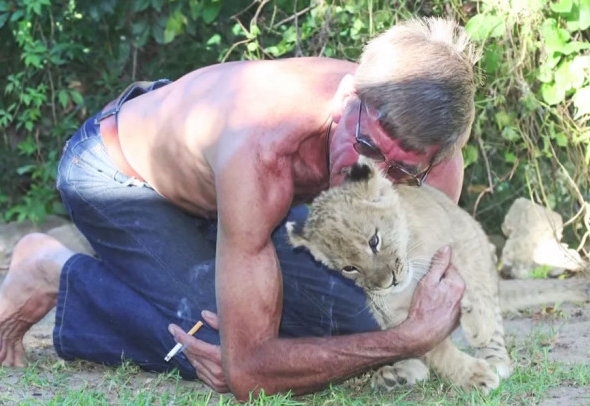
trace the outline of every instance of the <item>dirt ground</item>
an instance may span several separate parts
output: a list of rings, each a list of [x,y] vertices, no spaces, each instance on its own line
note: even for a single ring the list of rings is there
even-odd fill
[[[581,364],[590,365],[590,302],[583,305],[560,305],[560,314],[549,316],[540,311],[513,316],[507,315],[504,322],[507,335],[513,338],[516,348],[527,345],[528,339],[533,332],[541,333],[549,339],[545,344],[549,351],[549,360],[567,364]],[[590,406],[590,386],[580,387],[561,386],[550,390],[546,397],[539,405],[545,406]]]

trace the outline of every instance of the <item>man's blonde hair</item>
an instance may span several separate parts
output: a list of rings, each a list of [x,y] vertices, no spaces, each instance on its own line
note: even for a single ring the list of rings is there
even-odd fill
[[[474,118],[474,102],[475,84],[474,65],[479,56],[465,30],[454,21],[440,18],[414,19],[400,23],[370,41],[363,50],[355,77],[355,88],[361,100],[379,111],[380,123],[391,136],[400,139],[404,149],[422,152],[426,146],[438,144],[441,148],[435,159],[435,163],[451,155],[467,141]]]

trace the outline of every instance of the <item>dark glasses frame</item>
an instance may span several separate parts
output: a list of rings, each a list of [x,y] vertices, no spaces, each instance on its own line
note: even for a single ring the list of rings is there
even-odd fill
[[[419,173],[413,173],[405,167],[398,161],[393,160],[387,161],[386,158],[379,148],[372,144],[369,139],[362,138],[360,135],[360,125],[363,106],[362,100],[359,105],[359,112],[356,127],[354,148],[359,154],[378,162],[386,162],[387,166],[386,175],[397,182],[395,183],[402,183],[414,186],[421,186],[426,180],[432,168],[432,161],[425,170]]]

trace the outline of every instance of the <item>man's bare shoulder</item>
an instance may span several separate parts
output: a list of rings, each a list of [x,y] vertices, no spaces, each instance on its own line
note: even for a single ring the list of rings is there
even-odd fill
[[[261,61],[270,65],[276,65],[285,69],[292,69],[298,71],[312,71],[322,73],[323,70],[328,71],[334,71],[342,74],[354,72],[357,66],[356,63],[344,60],[324,57],[299,57],[295,58],[289,58],[266,61]]]
[[[318,90],[327,87],[326,91],[333,91],[343,76],[354,73],[357,65],[349,61],[320,57],[300,57],[272,60],[240,61],[221,63],[201,68],[189,73],[178,79],[185,86],[189,85],[198,86],[217,85],[222,84],[225,89],[238,88],[242,91],[252,90],[257,91],[271,88],[276,91],[282,89],[289,90],[289,83],[298,88],[314,88]]]
[[[235,73],[242,70],[247,70],[254,71],[259,70],[276,69],[290,71],[317,71],[317,69],[322,69],[344,73],[354,72],[357,66],[354,62],[338,59],[323,57],[294,57],[292,58],[286,58],[269,60],[232,61],[210,65],[195,70],[184,75],[184,77],[191,77],[206,73],[232,72]]]

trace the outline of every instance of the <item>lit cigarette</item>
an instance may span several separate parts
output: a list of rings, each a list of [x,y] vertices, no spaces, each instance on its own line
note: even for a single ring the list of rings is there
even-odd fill
[[[177,343],[168,353],[165,357],[164,360],[167,362],[179,352],[183,350],[184,349],[184,345],[180,343]],[[189,335],[194,335],[203,325],[202,321],[198,321],[188,332]]]

